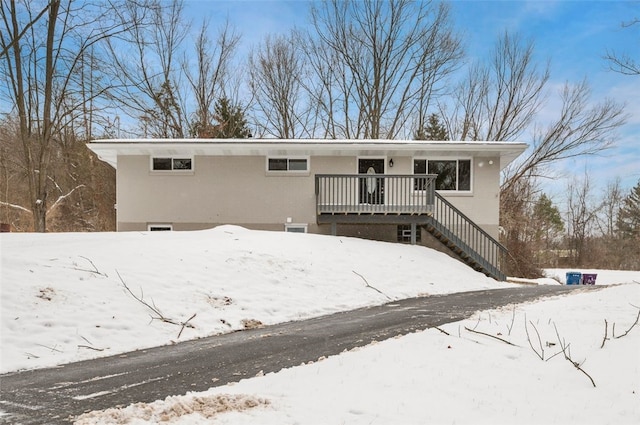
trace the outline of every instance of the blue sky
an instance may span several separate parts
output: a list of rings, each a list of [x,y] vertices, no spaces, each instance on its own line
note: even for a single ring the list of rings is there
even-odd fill
[[[624,189],[630,189],[640,180],[640,76],[626,76],[610,71],[603,56],[609,48],[632,54],[640,60],[640,25],[624,29],[620,24],[640,16],[640,1],[568,1],[564,0],[536,1],[479,1],[459,0],[451,2],[454,25],[461,32],[468,60],[486,57],[498,35],[508,29],[534,41],[541,65],[549,59],[551,73],[549,102],[539,116],[552,118],[558,107],[553,96],[565,82],[579,82],[586,77],[592,87],[594,101],[609,97],[627,105],[628,123],[619,131],[615,147],[599,156],[558,164],[556,171],[562,176],[543,182],[544,188],[557,202],[561,202],[567,181],[574,176],[582,177],[586,169],[593,183],[599,188],[615,177],[621,177]],[[196,23],[203,18],[211,18],[212,29],[227,17],[242,35],[242,47],[247,50],[261,41],[267,34],[286,33],[294,26],[303,27],[307,24],[310,0],[285,1],[269,0],[212,1],[198,0],[187,0],[188,13]],[[521,141],[528,142],[526,134]]]

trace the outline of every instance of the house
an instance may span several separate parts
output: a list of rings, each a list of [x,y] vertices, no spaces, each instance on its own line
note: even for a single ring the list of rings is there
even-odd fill
[[[401,241],[445,248],[475,268],[497,278],[505,278],[499,268],[504,249],[498,242],[500,172],[527,148],[525,143],[495,142],[389,140],[354,140],[210,139],[119,139],[91,141],[88,147],[117,170],[117,231],[160,230],[192,230],[208,228],[223,224],[234,224],[254,229],[348,235],[387,241]]]

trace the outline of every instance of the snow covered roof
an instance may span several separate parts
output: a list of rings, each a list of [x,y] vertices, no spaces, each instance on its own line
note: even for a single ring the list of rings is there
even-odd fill
[[[117,156],[132,155],[158,155],[249,156],[305,155],[342,156],[373,156],[377,155],[420,156],[436,155],[443,156],[467,156],[480,157],[499,156],[501,169],[505,167],[527,149],[527,144],[520,142],[480,141],[431,141],[375,139],[102,139],[93,141],[87,145],[93,151],[104,161],[117,168]]]

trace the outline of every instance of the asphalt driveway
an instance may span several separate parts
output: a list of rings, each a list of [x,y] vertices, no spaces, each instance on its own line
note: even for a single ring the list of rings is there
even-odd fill
[[[0,417],[0,424],[71,424],[74,417],[85,412],[138,402],[149,402],[190,391],[201,391],[254,376],[259,372],[269,373],[366,345],[375,340],[379,341],[397,336],[467,318],[475,312],[533,300],[544,297],[603,288],[596,286],[525,286],[516,288],[468,292],[401,300],[379,306],[360,309],[316,318],[216,336],[99,359],[69,364],[58,367],[0,375],[0,409],[10,415]]]

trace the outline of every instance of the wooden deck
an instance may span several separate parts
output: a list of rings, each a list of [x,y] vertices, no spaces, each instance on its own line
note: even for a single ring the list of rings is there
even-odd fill
[[[428,216],[433,215],[434,201],[434,185],[435,175],[385,175],[357,174],[353,175],[341,174],[339,175],[316,175],[316,208],[319,221],[329,222],[339,220],[337,217],[330,218],[325,216]],[[367,217],[366,222],[372,222],[372,217]],[[357,221],[353,217],[347,221]],[[380,220],[386,222],[389,218]]]

